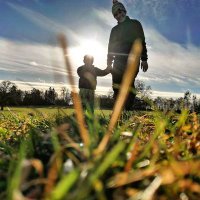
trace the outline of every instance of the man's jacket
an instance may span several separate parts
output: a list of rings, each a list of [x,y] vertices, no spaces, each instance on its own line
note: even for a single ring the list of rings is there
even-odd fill
[[[140,22],[136,20],[131,19],[127,16],[124,22],[120,23],[114,27],[112,28],[109,41],[108,49],[108,53],[107,64],[110,65],[114,59],[114,63],[113,67],[118,69],[123,72],[125,69],[127,62],[128,56],[131,50],[132,46],[136,39],[140,39],[142,43],[143,51],[142,49],[141,60],[146,62],[148,58],[147,53],[145,38],[142,26]]]

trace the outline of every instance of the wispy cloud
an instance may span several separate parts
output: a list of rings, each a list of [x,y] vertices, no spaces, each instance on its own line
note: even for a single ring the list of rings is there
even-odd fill
[[[116,25],[116,21],[113,17],[111,10],[103,9],[93,9],[93,13],[101,20],[107,25],[111,27],[114,27],[112,26]]]
[[[147,30],[146,28],[146,34],[147,42],[149,42],[151,46],[151,49],[149,49],[149,63],[150,65],[149,72],[155,74],[159,74],[167,76],[165,77],[167,78],[172,77],[180,82],[183,80],[186,82],[190,79],[197,80],[200,76],[200,72],[198,69],[199,66],[200,48],[194,46],[190,44],[186,47],[184,47],[181,45],[177,43],[172,42],[168,40],[155,30],[153,29],[148,28]]]
[[[61,56],[61,50],[57,47],[53,47],[49,45],[30,44],[19,42],[12,41],[0,38],[0,62],[1,70],[11,74],[10,75],[15,79],[20,78],[29,79],[32,75],[32,80],[37,79],[37,77],[41,77],[45,80],[46,77],[59,76],[63,79],[62,77],[66,76],[67,74],[64,67],[64,62]],[[2,78],[2,73],[1,76]]]
[[[78,36],[76,33],[69,28],[66,28],[66,25],[61,24],[58,22],[51,19],[40,13],[25,7],[13,3],[7,2],[7,4],[9,7],[17,12],[33,23],[39,26],[43,29],[45,29],[49,31],[51,31],[56,34],[61,33],[63,33],[67,35],[70,40],[74,40],[77,41],[79,37]]]
[[[70,88],[70,85],[67,84],[62,82],[58,83],[50,82],[46,82],[43,80],[38,79],[38,81],[29,81],[31,82],[22,80],[18,79],[20,80],[12,81],[12,82],[16,84],[18,87],[19,88],[24,91],[28,91],[34,89],[32,88],[36,88],[42,91],[44,91],[48,89],[49,87],[53,87],[56,91],[56,92],[60,93],[61,92],[61,88],[63,87]],[[4,80],[0,80],[1,83]]]

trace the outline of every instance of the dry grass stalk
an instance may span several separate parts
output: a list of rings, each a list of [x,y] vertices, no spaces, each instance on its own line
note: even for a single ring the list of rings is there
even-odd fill
[[[132,165],[133,163],[136,159],[139,152],[139,146],[140,148],[139,143],[140,142],[136,142],[134,146],[131,151],[131,156],[128,160],[124,168],[125,173],[126,172],[128,172],[132,169]]]
[[[52,157],[52,162],[50,167],[48,171],[47,177],[47,181],[48,180],[46,185],[45,186],[44,191],[44,195],[47,199],[48,197],[51,193],[51,192],[55,186],[57,180],[59,175],[59,171],[61,170],[62,164],[62,159],[61,152],[57,152],[59,153],[55,153]]]
[[[123,77],[122,83],[120,89],[119,94],[117,97],[114,107],[110,122],[108,128],[108,130],[106,134],[100,143],[96,151],[95,150],[95,154],[99,154],[100,153],[104,150],[110,139],[112,132],[123,109],[124,105],[125,102],[129,92],[130,86],[132,83],[136,75],[141,53],[142,51],[142,45],[140,41],[138,39],[133,45],[131,51],[131,52],[129,55],[128,61],[128,65]]]
[[[64,58],[66,69],[69,75],[69,81],[71,86],[72,92],[73,102],[76,115],[79,129],[80,133],[82,139],[84,144],[87,146],[89,146],[90,142],[90,140],[88,132],[86,128],[85,122],[84,119],[83,109],[81,104],[81,100],[77,92],[76,91],[75,86],[75,82],[73,78],[72,71],[72,67],[68,57],[67,44],[65,36],[62,34],[60,34],[58,38],[62,49],[63,50]]]
[[[64,123],[66,124],[63,124],[57,127],[56,130],[57,131],[59,136],[62,142],[63,141],[64,141],[68,143],[67,146],[71,146],[72,147],[78,151],[81,155],[85,157],[84,151],[83,153],[82,150],[79,144],[72,139],[68,134],[68,133],[70,126],[68,123]],[[66,146],[62,147],[65,148]]]

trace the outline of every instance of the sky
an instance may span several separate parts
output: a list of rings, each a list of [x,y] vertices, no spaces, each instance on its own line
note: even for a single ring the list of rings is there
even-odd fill
[[[94,65],[102,69],[106,68],[107,48],[111,29],[117,24],[111,13],[112,4],[112,0],[0,0],[0,81],[9,80],[16,83],[21,89],[26,90],[33,88],[46,89],[51,86],[58,90],[63,86],[69,87],[68,77],[63,60],[62,50],[60,49],[57,37],[61,32],[67,37],[69,55],[70,61],[73,67],[73,75],[78,86],[77,68],[83,64],[83,56],[88,53],[94,55]],[[148,58],[149,70],[145,73],[141,71],[136,79],[144,81],[145,85],[150,85],[153,92],[152,96],[173,97],[183,97],[184,92],[188,90],[192,93],[200,97],[200,30],[199,22],[200,20],[200,0],[123,0],[122,2],[127,10],[127,14],[130,18],[139,20],[143,27],[145,34],[149,60]],[[97,93],[106,94],[112,90],[112,85],[111,74],[98,79]]]

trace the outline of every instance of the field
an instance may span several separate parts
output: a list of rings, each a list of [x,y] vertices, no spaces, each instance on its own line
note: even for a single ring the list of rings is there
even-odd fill
[[[29,115],[32,113],[33,114],[41,114],[45,116],[46,114],[46,116],[57,113],[60,111],[67,115],[68,114],[72,114],[73,110],[73,109],[61,107],[5,107],[4,112],[1,114],[5,115],[14,114],[19,115],[23,114],[22,115],[30,114]]]
[[[0,113],[0,199],[73,199],[88,199],[86,200],[98,199],[102,200],[111,199],[121,200],[126,199],[179,199],[183,200],[188,199],[200,199],[200,136],[199,117],[194,113],[190,113],[184,109],[180,115],[173,112],[164,113],[159,111],[147,112],[123,112],[121,116],[116,122],[111,132],[108,131],[112,120],[111,111],[96,111],[94,117],[90,114],[85,115],[85,125],[79,123],[73,109],[59,108],[5,108],[5,111]]]

